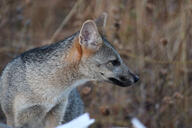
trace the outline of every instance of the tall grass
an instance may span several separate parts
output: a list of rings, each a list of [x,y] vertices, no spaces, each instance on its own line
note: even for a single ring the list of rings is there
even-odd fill
[[[134,72],[138,73],[141,79],[137,85],[129,88],[122,88],[104,83],[90,83],[84,87],[80,88],[86,107],[86,111],[90,112],[92,117],[96,118],[97,122],[94,127],[127,126],[132,127],[129,121],[130,117],[137,116],[148,128],[161,128],[165,127],[184,128],[192,127],[192,89],[190,85],[192,84],[191,70],[192,60],[192,41],[192,2],[188,0],[181,1],[179,0],[101,0],[82,0],[76,8],[71,16],[65,24],[65,26],[61,25],[64,20],[71,10],[77,1],[73,0],[46,0],[48,1],[28,0],[8,1],[2,0],[0,4],[0,69],[2,70],[6,63],[12,59],[13,57],[26,50],[35,47],[50,43],[55,32],[59,29],[62,29],[54,37],[54,41],[62,39],[78,30],[83,22],[89,18],[96,18],[103,12],[108,12],[108,19],[105,34],[110,42],[114,44],[127,64]],[[95,86],[88,86],[93,84]]]

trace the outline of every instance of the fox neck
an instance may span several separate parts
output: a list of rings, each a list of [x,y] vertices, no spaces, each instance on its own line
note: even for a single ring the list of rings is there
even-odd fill
[[[67,66],[66,66],[59,75],[62,75],[58,77],[60,78],[64,78],[61,80],[59,80],[67,86],[71,86],[78,81],[80,81],[86,79],[85,76],[80,73],[79,69],[79,65],[77,64],[71,64]],[[77,84],[74,85],[77,86]]]
[[[88,49],[87,49],[81,45],[80,46],[79,37],[79,33],[77,33],[73,39],[72,38],[70,45],[69,43],[69,47],[65,52],[64,56],[61,58],[64,64],[62,68],[62,72],[60,73],[61,77],[62,79],[63,77],[62,83],[66,84],[66,85],[75,87],[82,84],[83,83],[87,81],[93,80],[89,78],[88,79],[89,75],[85,75],[82,70],[87,70],[86,64],[85,63],[89,60],[89,56],[90,58],[94,52]]]
[[[78,35],[77,37],[73,39],[71,46],[67,51],[66,56],[64,58],[64,62],[67,63],[63,68],[61,73],[60,74],[63,78],[64,76],[62,83],[64,83],[71,87],[77,87],[77,86],[91,80],[86,77],[86,76],[82,74],[80,69],[82,66],[84,62],[82,60],[84,59],[83,54],[83,50],[80,44],[79,45],[79,40]]]

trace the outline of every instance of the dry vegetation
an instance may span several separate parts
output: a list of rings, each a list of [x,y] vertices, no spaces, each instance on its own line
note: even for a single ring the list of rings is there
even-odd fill
[[[65,0],[0,0],[0,71],[14,57],[25,50],[63,39],[68,36],[77,31],[85,20],[89,18],[94,18],[98,16],[103,12],[107,12],[109,14],[105,33],[109,41],[114,44],[124,59],[131,69],[139,74],[141,79],[139,83],[129,88],[122,88],[104,83],[89,83],[80,89],[86,106],[86,111],[90,112],[91,116],[97,120],[96,124],[93,127],[129,126],[131,128],[130,117],[137,117],[149,128],[188,128],[192,126],[192,89],[190,85],[192,85],[192,23],[192,0],[99,0]]]

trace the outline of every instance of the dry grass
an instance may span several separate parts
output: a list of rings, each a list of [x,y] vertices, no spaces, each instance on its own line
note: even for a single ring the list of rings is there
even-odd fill
[[[2,70],[6,63],[12,59],[16,55],[28,49],[49,43],[50,40],[58,40],[62,39],[71,34],[79,29],[84,20],[97,17],[103,12],[107,12],[109,16],[106,28],[106,35],[109,41],[114,44],[128,65],[132,69],[140,75],[141,81],[135,86],[128,88],[122,88],[104,83],[94,83],[94,86],[90,86],[91,84],[81,88],[82,92],[82,96],[85,102],[86,110],[91,113],[92,117],[96,118],[97,122],[93,127],[131,126],[129,119],[134,116],[139,118],[148,128],[188,128],[192,126],[192,89],[190,85],[192,84],[192,49],[192,21],[192,1],[168,0],[88,0],[83,0],[75,9],[68,22],[66,22],[64,27],[59,27],[64,19],[69,13],[76,1],[74,0],[49,0],[45,1],[31,0],[0,0],[0,69]],[[56,34],[53,39],[53,35],[58,28],[62,28],[60,32]]]

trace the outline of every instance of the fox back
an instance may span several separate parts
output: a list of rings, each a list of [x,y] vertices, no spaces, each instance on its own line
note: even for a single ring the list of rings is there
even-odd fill
[[[95,21],[91,20],[84,22],[80,30],[71,36],[62,41],[49,45],[27,51],[14,59],[7,65],[2,73],[0,80],[0,89],[1,87],[0,96],[1,106],[6,116],[8,125],[14,127],[20,128],[22,127],[31,128],[40,127],[44,128],[55,127],[61,123],[65,117],[69,120],[72,119],[68,116],[75,117],[72,112],[66,111],[69,109],[75,113],[76,110],[71,109],[71,107],[67,107],[67,105],[73,106],[82,106],[81,100],[71,100],[74,98],[79,98],[79,95],[74,95],[69,93],[77,87],[88,81],[106,81],[122,87],[127,87],[138,81],[138,77],[130,71],[123,61],[118,53],[109,41],[101,34],[100,30],[102,30],[105,25],[106,19],[106,15],[103,15]],[[83,110],[77,107],[77,111],[82,111],[75,115],[82,114]],[[73,101],[75,101],[74,105],[69,104]]]

